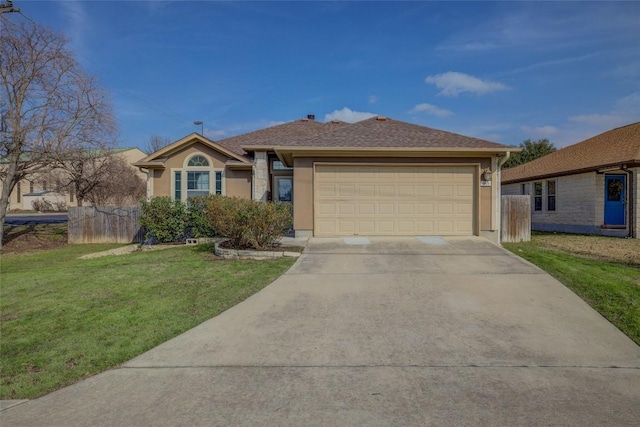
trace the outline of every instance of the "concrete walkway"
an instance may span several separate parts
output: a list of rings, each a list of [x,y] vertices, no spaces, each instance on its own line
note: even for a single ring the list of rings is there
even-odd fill
[[[640,348],[561,284],[537,268],[482,239],[398,238],[313,239],[289,272],[241,304],[113,370],[37,399],[0,412],[2,426],[77,425],[193,426],[264,425],[318,426],[331,425],[383,426],[398,425],[573,425],[578,426],[637,425],[640,415]]]

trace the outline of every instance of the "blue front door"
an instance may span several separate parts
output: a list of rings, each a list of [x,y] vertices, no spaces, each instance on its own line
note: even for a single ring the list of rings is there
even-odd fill
[[[626,175],[606,175],[605,179],[604,198],[605,202],[604,211],[604,223],[608,226],[620,226],[626,225],[625,216],[625,203]]]

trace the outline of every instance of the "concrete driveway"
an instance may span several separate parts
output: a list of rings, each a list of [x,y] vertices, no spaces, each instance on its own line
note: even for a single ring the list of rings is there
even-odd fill
[[[412,425],[574,425],[578,426],[637,425],[640,415],[640,348],[558,282],[535,267],[482,239],[353,238],[349,239],[312,239],[302,257],[285,275],[243,303],[117,368],[30,402],[0,412],[2,425],[290,425],[294,426],[335,425],[381,426]]]

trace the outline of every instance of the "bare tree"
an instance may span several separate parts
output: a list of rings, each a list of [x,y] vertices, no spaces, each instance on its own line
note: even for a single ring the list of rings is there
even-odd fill
[[[153,153],[171,144],[171,139],[156,134],[152,134],[149,138],[146,145],[146,150],[147,154]]]
[[[98,187],[114,177],[110,170],[113,164],[112,158],[114,155],[110,151],[102,149],[83,149],[80,147],[55,155],[55,160],[57,179],[61,184],[63,189],[71,191],[75,194],[78,206],[82,206],[85,199]]]
[[[111,155],[108,160],[108,164],[106,169],[107,173],[104,180],[94,187],[86,196],[87,200],[96,205],[104,206],[108,205],[119,206],[124,206],[136,204],[146,195],[146,183],[127,162],[125,159],[117,155]]]
[[[103,150],[115,144],[115,121],[106,95],[97,85],[94,79],[85,74],[73,58],[64,37],[41,25],[29,21],[14,23],[0,15],[0,98],[6,103],[3,115],[3,127],[0,149],[2,176],[2,191],[0,195],[0,223],[4,222],[8,205],[9,195],[17,183],[31,173],[67,160],[69,151],[98,149]]]

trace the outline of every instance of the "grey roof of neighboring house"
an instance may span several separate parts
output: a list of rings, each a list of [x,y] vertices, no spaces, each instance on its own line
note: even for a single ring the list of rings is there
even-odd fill
[[[640,121],[608,131],[519,166],[503,170],[501,179],[503,183],[512,183],[547,177],[585,172],[613,166],[631,165],[640,165]]]

